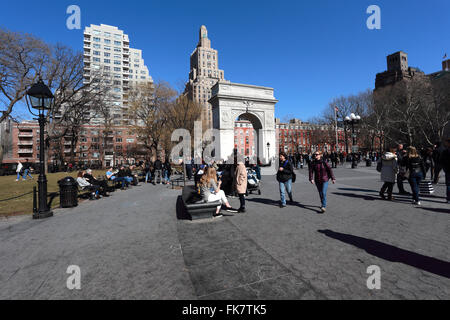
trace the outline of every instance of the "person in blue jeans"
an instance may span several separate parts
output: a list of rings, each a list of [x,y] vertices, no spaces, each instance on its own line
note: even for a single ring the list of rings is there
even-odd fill
[[[419,192],[420,191],[419,187],[420,183],[424,178],[426,174],[424,163],[423,159],[419,155],[415,147],[411,146],[407,148],[407,156],[405,160],[406,167],[409,174],[409,181],[413,195],[412,194],[413,200],[413,204],[420,205]]]
[[[324,213],[326,212],[327,202],[327,191],[330,178],[335,185],[336,180],[332,170],[327,162],[323,160],[321,151],[316,151],[313,155],[314,160],[312,160],[309,169],[309,179],[311,183],[316,185],[320,197],[321,203],[321,212]]]
[[[279,183],[281,201],[280,205],[281,209],[286,207],[286,191],[288,195],[291,203],[293,203],[292,189],[293,167],[291,163],[287,159],[287,155],[282,151],[279,156],[280,162],[279,169],[277,173],[277,180]]]

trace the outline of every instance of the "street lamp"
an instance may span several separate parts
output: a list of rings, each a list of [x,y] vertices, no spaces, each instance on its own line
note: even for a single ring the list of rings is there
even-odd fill
[[[344,121],[347,125],[351,125],[352,131],[352,167],[353,169],[357,167],[357,163],[355,158],[355,154],[358,150],[358,149],[355,130],[354,126],[358,124],[361,119],[362,118],[358,115],[353,114],[355,113],[351,113],[351,115],[346,117]]]
[[[44,133],[46,120],[44,114],[49,110],[54,99],[54,96],[48,87],[43,82],[42,78],[27,91],[27,105],[31,114],[38,117],[40,132],[40,172],[38,180],[38,211],[33,213],[33,219],[37,219],[48,218],[54,215],[48,206],[47,201],[47,179],[45,173],[45,152]],[[33,113],[30,108],[30,104],[34,109],[38,110],[38,114]]]
[[[268,157],[267,159],[269,164],[270,164],[270,142],[268,142],[267,145],[268,155],[267,153]]]

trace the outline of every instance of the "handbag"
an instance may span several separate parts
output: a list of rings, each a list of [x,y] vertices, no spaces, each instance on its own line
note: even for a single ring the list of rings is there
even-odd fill
[[[377,164],[376,170],[379,172],[383,171],[382,170],[382,161],[379,161]]]

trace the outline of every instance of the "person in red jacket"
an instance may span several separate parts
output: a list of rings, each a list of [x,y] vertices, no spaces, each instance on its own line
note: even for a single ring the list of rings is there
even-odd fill
[[[309,167],[309,179],[312,184],[315,184],[318,190],[321,201],[321,209],[320,207],[322,213],[326,212],[327,201],[326,196],[328,187],[328,183],[331,178],[333,185],[336,181],[333,172],[329,165],[322,158],[322,154],[320,151],[316,151],[313,155],[313,159],[314,159]]]

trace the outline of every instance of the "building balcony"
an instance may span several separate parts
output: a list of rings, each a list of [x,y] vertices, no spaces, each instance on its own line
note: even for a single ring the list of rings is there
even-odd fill
[[[33,138],[33,134],[32,132],[28,133],[29,132],[25,133],[19,133],[18,137],[21,138]]]
[[[20,146],[33,146],[33,141],[31,140],[27,140],[29,141],[19,141],[18,144]]]
[[[19,149],[18,152],[18,154],[33,154],[33,149]]]

